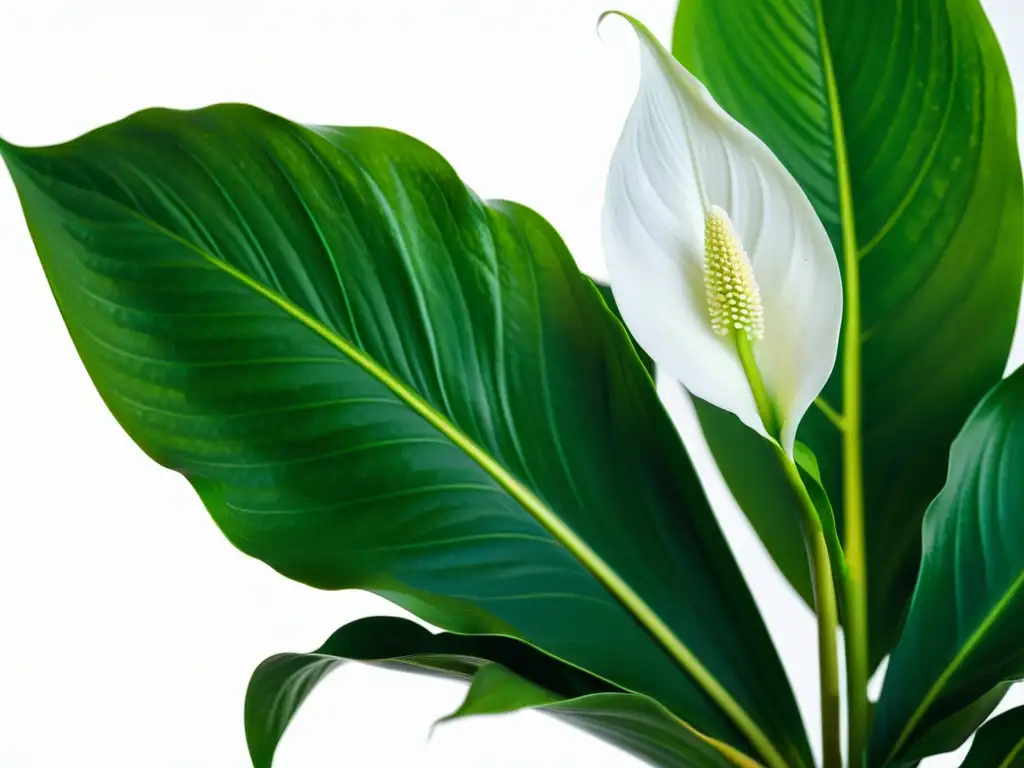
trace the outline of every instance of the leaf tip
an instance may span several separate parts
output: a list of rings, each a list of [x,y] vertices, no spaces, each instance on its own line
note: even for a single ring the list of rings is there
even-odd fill
[[[13,171],[13,162],[19,160],[24,160],[24,156],[28,153],[29,148],[8,142],[0,135],[0,159]]]
[[[427,735],[426,741],[429,745],[432,741],[438,728],[451,722],[459,717],[459,709],[449,714],[436,719],[430,726]]]
[[[601,28],[608,17],[615,16],[624,20],[639,34],[648,36],[655,40],[655,37],[645,24],[634,16],[624,11],[616,9],[610,9],[601,13],[598,18],[596,25],[596,29],[598,36],[604,39],[601,33]]]
[[[633,18],[624,12],[616,9],[609,9],[600,14],[596,22],[595,27],[598,37],[604,40],[604,38],[601,32],[602,27],[607,18],[611,16],[617,16],[631,23],[635,21]]]

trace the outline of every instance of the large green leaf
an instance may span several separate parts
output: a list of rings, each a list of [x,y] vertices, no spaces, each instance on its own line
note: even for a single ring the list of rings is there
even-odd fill
[[[299,126],[252,107],[225,105],[192,112],[149,110],[55,148],[1,147],[18,189],[39,255],[75,345],[101,395],[119,422],[151,458],[186,475],[221,529],[236,546],[292,578],[323,588],[361,588],[379,592],[446,630],[513,635],[631,691],[649,695],[706,734],[777,765],[810,763],[806,737],[780,662],[674,430],[625,334],[549,225],[526,207],[477,199],[435,152],[406,136],[386,130]]]
[[[969,752],[960,768],[1024,768],[1024,707],[1018,707],[1002,714],[983,726],[977,734]]]
[[[278,654],[264,661],[253,674],[246,697],[246,732],[255,768],[269,768],[279,741],[301,704],[330,671],[350,659],[415,672],[422,672],[473,681],[463,704],[447,720],[474,715],[510,712],[527,708],[540,708],[658,766],[728,768],[733,763],[647,697],[626,693],[593,676],[546,656],[525,643],[507,637],[434,634],[408,620],[384,617],[363,619],[342,627],[315,652]]]
[[[710,447],[736,501],[746,513],[754,529],[792,585],[808,604],[813,606],[813,594],[805,546],[799,523],[798,501],[789,481],[780,470],[777,452],[767,440],[751,434],[750,429],[732,414],[696,397],[691,397],[695,410]],[[594,282],[612,313],[622,321],[610,286],[599,281]],[[627,331],[638,355],[653,379],[655,375],[655,363],[631,336]]]
[[[870,756],[873,766],[896,765],[922,753],[918,744],[929,730],[944,730],[948,749],[957,747],[990,713],[1011,680],[1024,679],[1024,473],[1024,368],[996,387],[979,405],[952,447],[947,484],[928,510],[924,519],[922,568],[901,638],[891,657],[882,694],[875,713]],[[957,730],[934,726],[957,715]],[[984,706],[971,706],[985,696]]]
[[[565,699],[493,663],[482,667],[474,676],[465,702],[452,714],[441,721],[476,715],[514,711],[527,708],[539,709],[611,743],[655,766],[671,766],[682,768],[757,768],[760,764],[689,729],[649,697],[623,692],[597,693]]]
[[[673,51],[701,79],[725,108],[767,143],[802,185],[833,239],[844,275],[847,310],[839,362],[817,408],[806,416],[798,437],[818,456],[824,483],[844,529],[842,416],[860,392],[870,655],[873,667],[895,643],[920,560],[920,516],[941,487],[949,446],[972,408],[1003,373],[1015,325],[1022,275],[1022,190],[1013,98],[1005,62],[977,0],[739,0],[729,3],[682,0],[676,20]],[[726,479],[759,529],[788,512],[772,480],[764,481],[764,494],[737,494],[744,469],[716,450]],[[788,529],[767,542],[782,569],[805,595],[793,526],[780,519]],[[851,441],[858,434],[856,419],[844,422]],[[754,447],[729,449],[756,452],[755,435],[739,436]],[[724,442],[709,433],[711,446]],[[848,360],[850,381],[843,392]]]
[[[911,767],[917,766],[921,760],[929,756],[956,751],[978,728],[979,724],[984,722],[999,705],[1011,687],[1011,683],[1002,683],[992,688],[989,692],[966,707],[940,720],[917,736],[907,750],[899,759],[901,764]]]

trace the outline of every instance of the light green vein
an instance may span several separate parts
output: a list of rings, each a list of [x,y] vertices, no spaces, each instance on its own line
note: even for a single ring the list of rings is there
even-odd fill
[[[473,491],[500,494],[501,490],[489,484],[477,483],[443,483],[445,484],[419,486],[327,504],[313,505],[302,507],[290,507],[283,509],[260,509],[243,507],[224,499],[224,504],[230,509],[244,514],[265,515],[327,512],[355,508],[363,505],[402,498],[407,498],[427,493],[436,493],[450,491]]]
[[[1024,584],[1024,572],[1022,572],[1008,589],[1006,593],[992,608],[978,627],[932,685],[907,722],[885,760],[882,767],[889,766],[909,739],[929,708],[941,694],[949,681],[985,637],[988,632],[1015,598]]]
[[[814,400],[814,403],[819,409],[837,429],[841,431],[845,430],[845,423],[842,415],[834,408],[822,397],[819,397]]]
[[[262,462],[230,462],[210,461],[203,459],[193,459],[188,463],[205,468],[234,469],[254,470],[261,469],[282,469],[302,464],[315,463],[325,459],[352,455],[380,449],[404,447],[410,445],[432,445],[447,446],[451,443],[436,438],[420,437],[402,437],[361,443],[343,448],[324,451],[312,454]]]
[[[751,717],[661,618],[606,561],[533,492],[522,484],[444,416],[436,411],[417,394],[366,354],[286,298],[262,285],[234,266],[211,254],[130,207],[108,199],[111,203],[193,253],[275,305],[319,336],[390,390],[413,410],[461,449],[495,480],[497,484],[557,540],[620,601],[735,724],[764,758],[770,768],[789,768],[782,755]],[[249,510],[273,515],[273,510]]]
[[[935,135],[934,141],[925,158],[919,167],[918,172],[911,185],[888,219],[860,250],[858,258],[863,259],[889,234],[912,203],[928,176],[943,144],[946,130],[950,123],[956,101],[959,72],[957,64],[958,46],[958,37],[952,34],[949,45],[950,66],[952,70],[952,80],[948,85],[949,92],[940,124]]]
[[[524,486],[444,417],[368,356],[284,298],[267,289],[233,266],[198,249],[168,232],[167,234],[274,304],[319,335],[388,388],[412,409],[459,447],[483,469],[607,588],[663,646],[735,723],[774,768],[786,768],[785,761],[768,738],[729,693],[643,599],[574,531],[532,491]]]
[[[1024,749],[1024,735],[1021,738],[1011,750],[1003,762],[1001,762],[998,768],[1011,768],[1012,765],[1017,756],[1021,754]]]
[[[867,673],[867,584],[864,521],[861,431],[861,319],[859,262],[851,178],[841,103],[825,22],[823,0],[814,0],[824,81],[833,132],[842,241],[844,301],[843,368],[843,485],[845,536],[844,547],[849,578],[844,581],[848,715],[848,752],[857,763],[867,744],[868,724]]]

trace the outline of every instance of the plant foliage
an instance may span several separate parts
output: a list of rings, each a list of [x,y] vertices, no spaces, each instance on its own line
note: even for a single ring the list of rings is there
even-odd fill
[[[443,632],[406,619],[367,618],[342,627],[314,652],[273,655],[254,672],[245,702],[245,729],[254,768],[268,768],[290,722],[326,673],[348,660],[455,678],[470,684],[463,704],[445,720],[537,708],[655,765],[678,768],[812,768],[810,743],[777,653],[654,384],[655,371],[688,381],[742,382],[741,388],[695,401],[703,433],[734,495],[785,576],[818,614],[825,768],[841,768],[837,621],[847,636],[848,766],[905,768],[978,735],[963,768],[1024,766],[1024,721],[1018,708],[984,724],[1024,667],[1024,369],[1003,379],[1024,277],[1024,207],[1013,98],[1004,59],[977,0],[742,0],[737,3],[685,1],[676,18],[671,56],[635,18],[646,72],[610,172],[606,217],[610,251],[639,243],[644,259],[617,261],[609,287],[583,275],[551,224],[522,204],[479,199],[435,151],[391,130],[300,125],[247,105],[219,105],[193,111],[146,110],[55,147],[0,145],[44,271],[80,358],[115,419],[153,460],[185,476],[227,539],[285,576],[318,588],[372,590]],[[820,322],[793,297],[823,276],[806,258],[761,255],[782,233],[806,249],[823,226],[842,274],[842,327],[835,369],[791,442],[771,427],[801,360],[724,326],[721,357],[706,320],[709,305],[725,312],[735,284],[767,319],[765,331]],[[679,316],[707,335],[708,359],[679,358],[651,318]],[[716,289],[700,261],[675,263],[673,243],[705,243],[737,271]],[[866,676],[891,653],[881,699],[869,707]],[[674,195],[705,215],[705,221],[663,207]]]

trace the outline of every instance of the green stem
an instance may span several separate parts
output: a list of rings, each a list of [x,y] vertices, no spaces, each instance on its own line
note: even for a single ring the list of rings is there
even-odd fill
[[[846,538],[846,549],[849,574],[843,583],[846,624],[846,656],[848,687],[849,721],[849,744],[851,768],[861,768],[864,763],[868,732],[868,702],[867,693],[868,673],[867,618],[863,549],[861,542],[857,561],[850,557],[852,537],[848,534]],[[860,542],[864,541],[861,533]]]
[[[843,370],[843,478],[844,550],[849,571],[844,583],[844,607],[849,718],[849,757],[852,768],[862,768],[868,737],[868,635],[861,429],[861,335],[859,259],[850,171],[840,99],[825,23],[823,1],[815,0],[815,10],[821,57],[833,132],[842,241],[844,308],[842,352]]]
[[[777,440],[779,436],[779,426],[777,418],[753,355],[751,343],[746,334],[742,332],[734,332],[733,335],[741,363],[749,383],[761,418],[769,435]]]
[[[840,717],[840,700],[841,692],[838,668],[838,613],[836,595],[828,544],[818,513],[794,462],[776,443],[776,451],[785,474],[797,499],[812,578],[818,629],[820,688],[822,720],[823,768],[842,768]]]
[[[838,611],[828,543],[818,512],[805,486],[794,461],[778,443],[779,421],[756,364],[750,342],[745,333],[734,333],[734,338],[741,363],[749,383],[760,415],[788,480],[796,497],[811,571],[818,628],[824,768],[842,768],[840,718],[840,685],[838,669]]]

